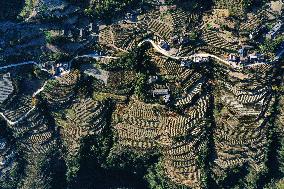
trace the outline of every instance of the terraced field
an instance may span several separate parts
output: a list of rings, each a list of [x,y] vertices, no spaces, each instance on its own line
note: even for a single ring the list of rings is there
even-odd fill
[[[74,95],[74,90],[76,86],[76,84],[80,76],[78,72],[74,71],[75,72],[72,72],[63,76],[63,77],[52,80],[49,81],[44,89],[43,93],[44,97],[49,105],[55,107],[59,105],[63,105],[68,103],[72,98]]]
[[[89,98],[87,99],[83,99],[73,104],[71,108],[66,110],[66,115],[62,115],[56,119],[57,123],[61,128],[61,136],[67,148],[70,155],[76,155],[80,147],[80,139],[84,137],[89,135],[98,134],[102,131],[106,124],[106,109],[104,105]],[[66,119],[60,119],[60,117],[65,117]]]
[[[281,45],[274,48],[283,37],[282,30],[275,34],[277,37],[268,41],[264,32],[284,17],[264,2],[254,4],[247,1],[215,0],[211,2],[189,1],[131,1],[141,8],[128,6],[129,1],[117,2],[108,1],[79,3],[74,1],[26,1],[26,13],[22,20],[0,23],[0,145],[0,189],[106,189],[110,188],[181,189],[231,188],[260,189],[277,188],[275,183],[284,180],[284,127],[283,58],[272,60],[270,55],[281,49]],[[125,12],[109,18],[108,12],[118,13],[122,8]],[[55,37],[44,31],[53,31],[61,36]],[[259,30],[258,35],[251,37],[249,32]]]

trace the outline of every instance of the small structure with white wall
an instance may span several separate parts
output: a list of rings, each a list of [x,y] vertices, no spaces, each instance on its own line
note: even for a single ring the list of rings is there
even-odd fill
[[[180,67],[190,67],[192,63],[190,61],[186,60],[182,60],[180,65],[182,66]]]
[[[162,40],[161,40],[159,44],[160,47],[165,50],[168,51],[170,50],[170,46],[166,41]]]
[[[156,89],[152,91],[153,97],[158,96],[162,96],[163,101],[166,103],[167,103],[171,100],[170,99],[169,89]]]
[[[156,82],[158,80],[158,76],[149,76],[148,83],[150,84]]]
[[[166,95],[164,95],[163,98],[164,102],[167,103],[170,101],[170,95],[168,94]]]
[[[158,95],[168,95],[169,93],[169,89],[156,89],[152,91],[153,97],[154,97]]]
[[[208,62],[209,60],[209,58],[207,57],[197,56],[193,56],[192,61],[193,59],[193,62],[197,63]]]

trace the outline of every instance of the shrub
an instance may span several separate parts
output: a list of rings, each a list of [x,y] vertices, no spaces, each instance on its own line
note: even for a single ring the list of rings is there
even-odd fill
[[[116,16],[125,13],[125,12],[127,9],[137,7],[143,1],[139,0],[122,0],[118,1],[114,0],[101,0],[99,3],[93,2],[91,4],[88,8],[85,9],[85,13],[90,16],[98,17],[106,21],[109,21]]]
[[[29,15],[33,8],[34,4],[34,0],[25,0],[25,5],[20,14],[20,16],[24,18],[29,16]]]
[[[135,95],[140,99],[144,100],[145,98],[146,89],[146,85],[147,79],[145,74],[139,73],[137,77],[136,83],[135,86]]]

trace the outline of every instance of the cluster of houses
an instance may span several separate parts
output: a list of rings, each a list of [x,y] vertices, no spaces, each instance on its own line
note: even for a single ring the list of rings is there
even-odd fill
[[[69,68],[69,66],[68,62],[58,63],[57,63],[53,61],[47,61],[49,62],[45,62],[40,65],[40,67],[41,69],[46,71],[50,73],[52,75],[56,77],[57,76],[59,76],[67,72],[68,72]]]
[[[181,67],[185,67],[190,68],[193,62],[194,63],[204,63],[209,61],[209,57],[205,57],[196,55],[197,56],[193,56],[191,60],[181,60],[180,65]]]
[[[250,46],[244,46],[238,51],[238,55],[232,54],[229,55],[227,59],[229,61],[234,62],[241,65],[250,64],[260,62],[264,62],[265,60],[264,55],[260,53],[256,52],[250,53],[251,54],[248,53],[250,48],[253,48]],[[273,40],[280,34],[281,34],[283,26],[282,21],[278,21],[272,28],[272,29],[265,34],[265,38],[269,40]],[[283,51],[284,49],[284,40],[283,42],[279,47],[279,49],[277,53],[276,51],[276,55]],[[250,35],[250,39],[252,39],[254,34],[255,33],[251,33]]]
[[[228,58],[227,56],[227,61],[236,63],[238,65],[244,65],[256,63],[263,62],[265,61],[264,55],[260,53],[257,52],[249,53],[249,46],[243,46],[242,48],[238,50],[238,54],[229,54]]]
[[[189,37],[188,35],[184,34],[180,36],[176,35],[170,38],[171,43],[175,45],[185,45],[189,43],[190,42]]]
[[[238,55],[232,54],[229,55],[227,59],[229,61],[234,62],[242,65],[255,63],[262,62],[266,61],[265,60],[264,55],[260,53],[256,52],[250,53],[251,54],[248,53],[250,48],[253,48],[249,46],[244,46],[238,51]],[[279,20],[274,26],[265,36],[265,38],[269,40],[273,40],[281,33],[283,26],[282,22],[280,21]],[[278,50],[276,53],[275,51],[276,57],[282,55],[284,50],[284,41],[282,42],[278,48]],[[249,37],[252,38],[252,36]]]
[[[67,25],[63,26],[63,29],[59,29],[51,30],[49,31],[55,36],[63,36],[69,38],[81,38],[81,39],[91,35],[98,35],[99,29],[99,23],[90,23],[85,27],[79,27],[81,28],[74,27],[71,25]]]

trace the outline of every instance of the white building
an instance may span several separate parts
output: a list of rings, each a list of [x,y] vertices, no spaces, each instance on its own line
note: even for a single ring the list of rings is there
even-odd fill
[[[149,76],[148,83],[150,84],[156,82],[158,80],[158,76]]]
[[[169,94],[169,90],[167,89],[155,89],[155,91],[154,89],[152,93],[153,95],[154,98],[156,95],[168,95]]]
[[[208,57],[194,56],[193,58],[193,62],[198,63],[204,62],[208,62],[209,60],[209,58]]]
[[[181,61],[181,67],[190,67],[191,63],[190,61],[183,61],[185,60]]]
[[[163,99],[166,103],[170,101],[170,95],[168,94],[169,95],[165,95],[164,94]]]

